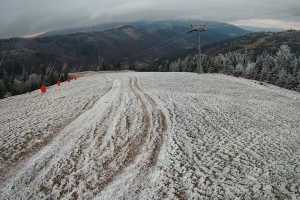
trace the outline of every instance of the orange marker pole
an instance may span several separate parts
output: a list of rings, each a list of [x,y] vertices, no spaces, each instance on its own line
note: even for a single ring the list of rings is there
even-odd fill
[[[41,85],[40,92],[41,90],[41,94],[45,94],[47,91],[47,87],[45,85]]]

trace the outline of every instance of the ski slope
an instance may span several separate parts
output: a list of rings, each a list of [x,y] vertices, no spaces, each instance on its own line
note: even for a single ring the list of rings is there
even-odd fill
[[[78,80],[63,84],[60,88],[56,86],[50,87],[48,93],[41,95],[39,91],[0,100],[0,199],[154,199],[300,199],[300,94],[269,85],[261,85],[253,81],[217,74],[169,73],[146,73],[124,72],[116,73],[87,73]]]

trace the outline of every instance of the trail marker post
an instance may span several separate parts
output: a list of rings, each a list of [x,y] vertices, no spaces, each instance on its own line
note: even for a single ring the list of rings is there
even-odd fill
[[[41,94],[45,94],[47,92],[47,88],[43,83],[40,88]]]

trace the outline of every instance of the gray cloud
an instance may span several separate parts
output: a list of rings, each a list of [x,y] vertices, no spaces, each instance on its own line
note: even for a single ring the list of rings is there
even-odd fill
[[[253,19],[273,19],[291,21],[297,21],[300,17],[300,1],[298,0],[236,0],[188,0],[182,1],[176,0],[1,0],[0,13],[0,37],[7,37],[24,35],[52,30],[82,26],[86,26],[115,21],[125,21],[145,19],[165,19],[196,18],[205,20],[230,21]]]

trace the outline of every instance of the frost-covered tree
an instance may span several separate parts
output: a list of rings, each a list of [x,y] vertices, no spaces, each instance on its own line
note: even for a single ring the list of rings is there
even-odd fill
[[[210,60],[209,56],[202,54],[201,57],[200,62],[201,60],[201,68],[197,71],[200,73],[207,73],[208,71],[209,66],[210,68],[211,62],[211,58]]]
[[[255,66],[257,65],[253,62],[249,63],[248,62],[246,69],[245,68],[245,73],[246,77],[252,78],[255,71]]]
[[[28,91],[27,89],[26,91],[26,87],[24,83],[24,82],[21,81],[17,79],[13,79],[15,80],[13,81],[11,86],[12,90],[13,91],[11,91],[13,95],[16,95],[21,94]]]
[[[171,72],[179,72],[180,70],[180,59],[179,59],[175,61],[170,64],[169,68]]]
[[[218,72],[224,72],[225,65],[226,63],[226,59],[224,55],[222,54],[217,55],[214,59],[214,64],[216,67]]]
[[[247,61],[246,63],[245,55],[242,54],[237,52],[230,52],[226,54],[225,54],[224,58],[225,58],[224,68],[224,72],[228,74],[233,74],[235,71],[238,64],[245,65],[246,65]]]
[[[289,47],[283,44],[278,50],[278,51],[275,55],[268,52],[265,52],[258,56],[254,56],[253,52],[230,52],[224,55],[220,54],[215,56],[202,55],[201,62],[204,73],[223,73],[263,81],[278,85],[286,88],[299,90],[300,86],[300,59],[293,55]],[[176,60],[167,65],[168,71],[179,71],[198,72],[198,56],[188,56],[184,58]]]
[[[271,55],[265,54],[264,55],[261,65],[261,69],[259,77],[260,82],[261,81],[267,81],[267,82],[271,81],[272,77],[272,69],[275,65],[275,61],[273,57]]]
[[[296,57],[295,57],[291,63],[292,74],[295,76],[297,76],[297,74],[300,69],[300,59]]]
[[[300,69],[297,73],[296,78],[297,85],[296,86],[296,90],[300,92]]]
[[[32,89],[30,90],[34,90],[40,87],[41,83],[41,75],[35,74],[31,74],[29,77],[28,81],[26,82],[27,86],[28,87]]]
[[[243,75],[245,72],[245,68],[243,64],[239,63],[238,63],[234,71],[234,75],[239,76]]]
[[[279,49],[277,53],[276,52],[275,61],[275,69],[279,71],[278,72],[282,69],[286,70],[287,73],[292,73],[292,69],[293,70],[291,66],[292,66],[291,64],[293,60],[294,57],[292,53],[291,52],[290,47],[286,45],[282,45]]]
[[[287,82],[288,76],[288,74],[285,69],[282,68],[279,72],[277,82],[276,80],[276,84],[280,86],[285,87]]]
[[[192,72],[193,70],[193,64],[194,66],[193,62],[193,59],[189,56],[187,56],[187,57],[183,59],[181,63],[182,71],[187,72]]]

